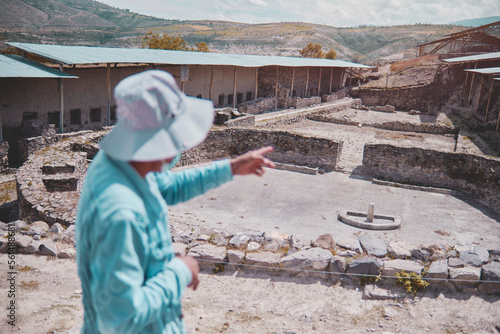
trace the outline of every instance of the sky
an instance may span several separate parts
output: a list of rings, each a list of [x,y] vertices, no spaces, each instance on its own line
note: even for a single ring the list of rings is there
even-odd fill
[[[444,24],[467,19],[500,16],[500,0],[350,0],[213,0],[97,0],[110,5],[139,13],[167,19],[192,20],[219,20],[250,23],[287,22],[304,22],[328,25],[338,27],[353,27],[361,25],[396,25],[421,23]]]

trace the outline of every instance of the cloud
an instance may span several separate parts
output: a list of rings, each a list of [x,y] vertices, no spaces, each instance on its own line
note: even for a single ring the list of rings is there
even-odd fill
[[[256,6],[260,6],[265,7],[269,5],[265,2],[266,1],[261,0],[248,0],[249,3]]]

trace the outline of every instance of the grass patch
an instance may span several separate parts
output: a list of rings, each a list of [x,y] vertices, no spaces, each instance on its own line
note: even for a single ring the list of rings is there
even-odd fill
[[[397,280],[397,284],[402,285],[408,293],[416,296],[417,293],[422,290],[429,286],[429,283],[423,279],[423,276],[415,273],[409,273],[404,271],[404,270],[396,273]]]
[[[35,268],[28,266],[24,266],[20,268],[17,270],[20,272],[30,272],[36,270]]]
[[[37,290],[40,284],[38,281],[34,281],[33,280],[29,281],[21,281],[19,285],[20,287],[21,288],[27,290]]]

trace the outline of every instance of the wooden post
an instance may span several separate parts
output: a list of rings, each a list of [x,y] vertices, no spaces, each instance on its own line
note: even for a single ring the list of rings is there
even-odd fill
[[[58,81],[59,95],[59,105],[60,119],[59,117],[60,123],[60,131],[61,135],[64,131],[63,129],[64,121],[64,92],[63,79],[59,77]],[[64,69],[62,64],[59,64],[59,69],[62,73]]]
[[[290,93],[290,97],[293,97],[294,80],[295,74],[295,67],[293,67],[292,70],[292,77],[291,86]]]
[[[465,84],[466,86],[467,83],[469,72],[470,71],[466,71],[466,75]],[[470,62],[468,62],[468,66],[467,69],[470,69]]]
[[[233,88],[233,108],[236,108],[236,102],[237,98],[236,94],[237,90],[237,68],[235,65],[234,70]]]
[[[2,112],[2,107],[0,103],[0,141],[3,141],[3,129]]]
[[[332,90],[333,74],[333,66],[331,69],[330,82],[329,89],[329,93],[330,95],[332,94]]]
[[[487,117],[489,109],[490,102],[492,91],[494,79],[494,75],[491,75],[491,82],[489,96],[486,110],[485,115],[484,121],[486,122],[487,121]]]
[[[258,72],[259,68],[257,67],[256,66],[255,77],[255,101],[258,97]]]
[[[471,98],[472,91],[475,77],[475,71],[472,76],[471,83],[471,85],[469,95],[468,102],[468,106],[470,106]],[[479,63],[476,63],[475,66],[475,68],[477,68],[477,64]]]
[[[318,84],[318,96],[322,97],[321,96],[321,79],[322,71],[322,67],[320,67],[319,75]]]
[[[482,88],[484,77],[483,73],[481,76],[481,81],[479,90],[478,95],[477,104],[476,108],[474,112],[474,114],[477,114],[477,112],[479,108],[481,94]]]
[[[108,92],[107,101],[107,125],[110,126],[111,124],[111,91],[110,72],[110,64],[108,63],[106,64],[107,70],[107,88]]]
[[[214,73],[214,67],[212,64],[211,69],[211,78],[210,82],[209,97],[210,100],[213,101],[213,89]]]
[[[278,108],[278,92],[279,86],[278,88],[279,82],[279,66],[276,66],[276,75],[275,92],[275,110],[279,109]]]
[[[499,130],[500,120],[500,111],[499,109],[498,120],[497,118],[496,132],[500,131]]]
[[[305,96],[303,97],[308,97],[308,91],[309,75],[309,67],[307,67],[306,85],[305,90]]]

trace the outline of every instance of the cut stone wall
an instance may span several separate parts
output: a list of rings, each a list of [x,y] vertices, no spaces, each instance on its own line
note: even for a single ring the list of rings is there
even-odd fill
[[[249,101],[238,105],[238,111],[242,113],[251,114],[258,114],[275,109],[276,101],[276,97],[268,97],[264,98],[259,98],[256,100]]]
[[[321,103],[321,97],[316,96],[316,97],[305,98],[295,97],[291,98],[289,104],[289,106],[294,108],[296,109],[308,107],[312,105],[319,104]]]
[[[181,165],[187,165],[206,162],[218,159],[233,157],[251,150],[270,145],[274,146],[274,152],[267,154],[269,158],[276,162],[287,164],[291,164],[323,169],[328,172],[336,169],[342,148],[342,142],[337,142],[327,139],[310,137],[281,131],[262,130],[252,129],[228,129],[211,131],[205,141],[199,146],[185,153],[181,161]]]
[[[43,220],[49,224],[60,223],[67,226],[74,223],[79,195],[80,188],[83,183],[88,164],[88,159],[92,158],[98,150],[97,144],[106,132],[83,132],[61,135],[58,142],[49,146],[45,146],[30,155],[27,161],[17,170],[16,179],[20,218],[29,221]]]
[[[368,106],[385,105],[391,105],[395,106],[397,110],[408,111],[413,109],[430,114],[437,114],[452,94],[463,87],[465,80],[465,74],[463,66],[452,66],[441,69],[429,85],[411,86],[411,82],[407,87],[389,88],[390,89],[378,88],[366,88],[362,86],[354,88],[349,92],[352,97],[361,98],[364,105]]]
[[[473,196],[500,214],[500,165],[500,159],[481,156],[439,151],[389,145],[366,144],[364,148],[363,165],[364,171],[370,176],[396,182],[445,188],[459,191]]]

